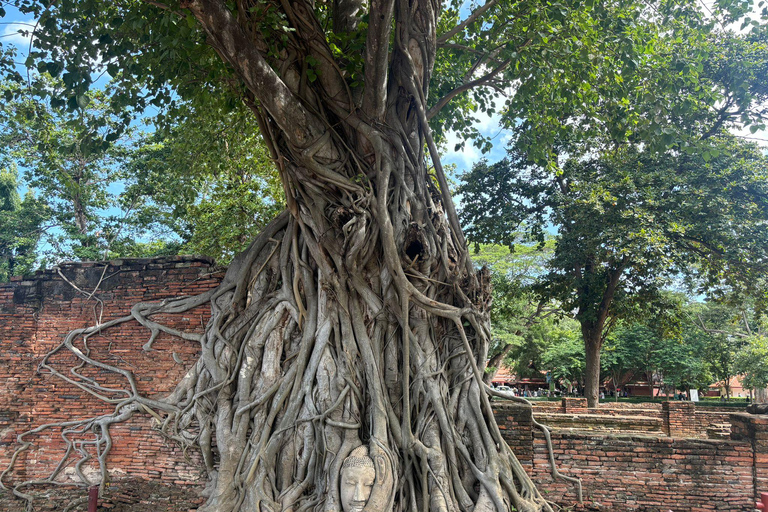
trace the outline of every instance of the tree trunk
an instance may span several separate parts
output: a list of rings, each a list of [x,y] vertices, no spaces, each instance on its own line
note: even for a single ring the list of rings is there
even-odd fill
[[[311,10],[287,11],[288,22],[298,28],[295,36],[317,63],[316,81],[308,82],[302,62],[282,62],[280,79],[252,40],[221,2],[194,0],[184,3],[204,27],[217,51],[230,63],[259,102],[252,104],[267,142],[280,167],[290,213],[280,216],[229,269],[206,333],[192,401],[186,402],[178,423],[200,425],[200,441],[214,488],[205,511],[265,510],[340,510],[339,473],[345,458],[357,445],[366,445],[375,464],[376,479],[364,512],[427,510],[435,512],[550,509],[500,435],[482,378],[490,337],[490,278],[473,269],[427,121],[425,103],[435,55],[435,33],[439,4],[423,0],[412,4],[371,2],[366,48],[365,89],[361,96],[351,95],[334,57]],[[389,49],[393,15],[397,23],[392,53]]]
[[[580,324],[585,347],[586,362],[585,375],[585,395],[590,408],[597,407],[600,383],[600,352],[603,342],[605,325],[610,313],[612,303],[627,261],[621,259],[605,276],[605,286],[602,290],[600,303],[595,307],[588,283],[580,286],[577,293],[581,302],[576,317]],[[583,268],[583,273],[588,276],[593,275],[595,265],[591,262]]]
[[[599,403],[600,371],[600,351],[602,343],[601,330],[586,330],[582,329],[585,343],[585,354],[586,358],[585,377],[585,389],[584,393],[587,400],[587,405],[590,409],[598,407]]]
[[[166,413],[162,431],[180,442],[200,447],[211,482],[205,512],[264,511],[340,511],[340,471],[346,457],[361,444],[367,447],[377,475],[363,512],[551,511],[500,434],[482,376],[490,338],[490,278],[472,266],[426,115],[428,88],[435,58],[440,2],[374,0],[368,4],[364,80],[352,81],[329,46],[312,2],[281,2],[285,25],[279,52],[264,38],[259,11],[233,12],[222,0],[181,0],[180,7],[189,11],[205,31],[209,42],[241,82],[245,101],[255,114],[284,184],[288,208],[232,264],[211,300],[212,316],[200,341],[201,357],[165,402],[151,404]],[[337,2],[338,9],[351,15],[359,10],[348,2]],[[124,404],[147,406],[132,390]],[[155,333],[162,328],[137,315]],[[195,301],[190,299],[173,307],[177,312]],[[355,26],[351,17],[339,27]]]

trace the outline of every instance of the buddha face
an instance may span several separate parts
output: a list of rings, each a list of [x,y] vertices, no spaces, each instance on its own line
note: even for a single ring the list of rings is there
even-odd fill
[[[375,471],[373,467],[349,467],[342,469],[341,473],[340,488],[340,498],[342,506],[344,512],[361,512],[369,499],[375,478]]]

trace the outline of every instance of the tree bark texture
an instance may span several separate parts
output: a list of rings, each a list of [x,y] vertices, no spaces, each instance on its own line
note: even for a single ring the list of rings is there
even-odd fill
[[[353,448],[366,443],[376,467],[376,481],[365,512],[551,510],[500,435],[482,377],[489,341],[490,276],[473,270],[426,117],[428,86],[435,58],[439,2],[431,0],[371,0],[368,11],[363,90],[352,90],[328,43],[312,3],[301,0],[271,3],[290,25],[285,46],[275,50],[258,28],[258,5],[239,1],[234,11],[222,0],[191,0],[182,3],[206,31],[210,43],[236,73],[281,174],[289,206],[230,266],[224,282],[210,297],[213,315],[200,342],[203,354],[172,395],[161,403],[149,403],[134,393],[124,411],[152,406],[163,419],[163,431],[178,441],[200,447],[211,482],[206,512],[339,510],[339,476],[341,464]],[[338,1],[333,8],[348,17],[360,14],[355,2]],[[350,29],[355,19],[334,20],[333,26]],[[138,310],[135,315],[153,330],[161,329]],[[314,80],[307,71],[308,61],[314,66]]]
[[[595,408],[599,406],[599,390],[601,382],[600,373],[600,353],[602,345],[602,328],[599,330],[594,330],[582,329],[585,346],[585,383],[584,392],[587,399],[587,406],[590,408]],[[614,388],[616,388],[616,382],[614,382]]]

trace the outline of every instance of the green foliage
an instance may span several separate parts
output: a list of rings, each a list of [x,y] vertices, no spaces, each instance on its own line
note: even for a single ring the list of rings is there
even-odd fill
[[[762,337],[765,327],[765,319],[761,314],[757,313],[748,301],[735,305],[727,303],[710,303],[695,305],[689,308],[687,312],[690,332],[701,340],[703,348],[701,357],[716,380],[722,382],[729,399],[730,397],[730,380],[740,373],[755,373],[755,369],[748,366],[754,360],[740,359],[745,351],[750,351],[753,339]]]
[[[517,375],[527,376],[533,372],[527,363],[532,362],[534,367],[538,365],[541,351],[540,340],[535,334],[552,326],[552,320],[560,319],[561,313],[554,305],[541,304],[531,288],[538,275],[545,271],[546,260],[551,254],[553,243],[548,243],[540,248],[522,243],[515,245],[514,250],[498,245],[476,245],[476,250],[472,257],[476,265],[487,267],[490,271],[492,286],[491,324],[492,332],[492,343],[488,350],[492,363],[496,364],[496,359],[500,357],[499,363],[512,367]]]
[[[585,361],[584,344],[578,331],[574,329],[563,328],[554,329],[547,334],[551,345],[541,354],[541,362],[543,369],[550,371],[553,379],[567,382],[582,381],[585,370]]]
[[[7,281],[11,276],[29,274],[34,269],[36,261],[36,247],[50,213],[45,204],[38,200],[31,191],[27,192],[22,201],[17,190],[17,174],[15,168],[0,169],[0,282]]]
[[[744,387],[751,390],[768,388],[768,337],[761,335],[754,335],[745,340],[745,346],[736,354],[734,365],[736,372],[742,375],[741,381]]]
[[[757,148],[727,137],[711,138],[710,143],[718,152],[707,161],[700,155],[677,152],[654,154],[626,148],[601,157],[568,161],[557,174],[526,161],[521,152],[512,150],[509,158],[492,165],[481,162],[462,178],[463,207],[462,214],[470,240],[511,244],[521,236],[517,230],[523,227],[526,239],[543,241],[546,230],[557,229],[554,250],[546,264],[547,272],[538,274],[533,288],[541,302],[558,304],[563,311],[573,311],[587,334],[604,338],[621,318],[629,321],[654,315],[673,338],[680,327],[673,313],[675,308],[663,290],[684,275],[697,290],[719,295],[736,290],[743,295],[760,295],[763,262],[768,261],[768,181],[766,159]]]
[[[688,332],[681,340],[669,340],[661,345],[655,356],[658,373],[667,391],[672,392],[676,389],[704,389],[714,381],[706,362],[702,357],[706,348],[701,338],[694,333]]]
[[[208,101],[178,105],[171,118],[164,118],[166,128],[149,136],[121,127],[122,119],[112,108],[105,91],[86,93],[86,106],[73,112],[35,97],[22,95],[17,85],[5,84],[16,98],[0,107],[2,128],[0,158],[23,169],[24,184],[37,192],[38,200],[26,200],[25,209],[38,208],[34,215],[25,215],[29,222],[43,218],[49,221],[46,231],[37,230],[37,239],[27,239],[22,245],[29,248],[27,259],[41,263],[66,259],[94,260],[125,256],[142,257],[189,252],[209,255],[225,263],[247,246],[258,231],[282,209],[282,192],[276,170],[245,107],[222,95]],[[45,76],[39,82],[54,91],[60,91],[62,83]],[[3,237],[4,244],[20,245],[19,240]],[[31,263],[17,267],[30,269]]]
[[[642,357],[652,351],[657,339],[651,330],[641,324],[633,324],[627,327],[623,326],[609,336],[602,348],[600,361],[602,374],[610,376],[614,388],[618,389],[623,384],[627,377],[633,376],[640,379],[644,377],[638,369],[644,369]]]
[[[609,151],[619,145],[642,143],[647,150],[662,151],[670,147],[706,154],[705,140],[725,127],[751,126],[756,130],[765,128],[765,102],[768,97],[765,80],[768,57],[765,51],[767,38],[765,25],[755,20],[756,26],[747,35],[722,30],[722,21],[728,15],[716,5],[711,13],[703,13],[696,2],[666,1],[655,4],[640,2],[602,2],[594,7],[590,19],[595,20],[595,33],[590,40],[576,42],[569,60],[531,76],[520,86],[509,111],[509,124],[515,128],[530,160],[557,168],[564,149],[572,156]]]
[[[120,234],[120,218],[103,213],[116,204],[111,188],[124,178],[122,166],[130,133],[124,131],[121,137],[114,139],[109,137],[120,123],[119,115],[110,107],[105,93],[98,91],[86,93],[76,111],[72,112],[23,93],[17,86],[6,82],[3,89],[17,95],[17,100],[5,102],[0,108],[0,159],[22,169],[24,183],[37,192],[39,206],[45,203],[55,229],[47,229],[45,239],[47,247],[46,254],[53,258],[101,259],[105,256],[110,242]],[[44,75],[39,83],[54,95],[61,91],[63,84]]]
[[[157,133],[133,152],[127,168],[132,180],[121,198],[122,208],[136,211],[134,221],[137,225],[153,225],[160,236],[166,231],[173,232],[180,242],[179,251],[209,255],[226,265],[237,252],[244,250],[253,238],[284,206],[282,189],[277,172],[260,137],[257,126],[243,105],[229,102],[225,97],[194,108],[189,105],[177,111],[177,122],[166,130]]]

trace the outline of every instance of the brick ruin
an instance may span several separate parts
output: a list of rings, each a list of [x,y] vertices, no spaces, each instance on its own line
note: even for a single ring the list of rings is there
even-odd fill
[[[581,477],[585,503],[598,510],[675,511],[752,511],[759,493],[768,491],[768,416],[712,411],[695,411],[696,404],[689,402],[665,402],[661,404],[602,404],[598,410],[586,408],[586,399],[568,398],[546,405],[495,404],[495,415],[505,438],[531,473],[534,480],[552,501],[564,505],[576,503],[573,485],[552,479],[544,437],[533,425],[533,419],[550,426],[554,452],[559,469],[563,474]],[[728,427],[727,437],[718,429],[713,435],[712,424]]]
[[[543,435],[534,427],[534,420],[551,426],[553,446],[560,472],[582,478],[585,502],[590,509],[653,511],[753,510],[757,493],[768,491],[768,416],[733,414],[681,401],[658,404],[602,404],[598,410],[586,409],[586,399],[570,398],[533,406],[496,402],[494,412],[507,440],[548,499],[565,506],[576,504],[573,485],[552,479]],[[127,315],[134,304],[200,293],[217,286],[224,274],[209,259],[197,257],[167,257],[155,259],[127,259],[101,263],[69,264],[0,286],[0,357],[6,363],[0,366],[0,472],[6,469],[19,444],[16,435],[44,424],[110,411],[110,407],[67,382],[37,370],[43,356],[60,344],[67,331]],[[158,434],[149,415],[138,415],[114,429],[114,444],[109,459],[111,481],[100,502],[103,507],[117,511],[165,511],[194,510],[205,500],[199,496],[205,484],[198,457]],[[198,355],[198,345],[161,333],[149,352],[142,349],[150,332],[134,320],[89,339],[88,348],[96,358],[134,371],[140,391],[149,396],[163,396],[173,388]],[[49,475],[64,454],[60,428],[25,437],[34,444],[18,456],[13,471],[4,476],[4,484]],[[206,305],[186,313],[162,317],[163,323],[180,330],[202,332],[210,314]],[[64,486],[48,491],[50,496],[69,501],[84,496],[85,490]],[[24,511],[24,502],[0,490],[0,510]],[[124,385],[115,375],[94,371],[89,375],[114,388]],[[68,371],[75,357],[61,352],[51,359],[56,367]],[[56,480],[64,483],[76,481],[73,468],[67,468]],[[57,501],[37,500],[37,510],[57,510]],[[83,472],[95,478],[93,464],[86,463]]]

